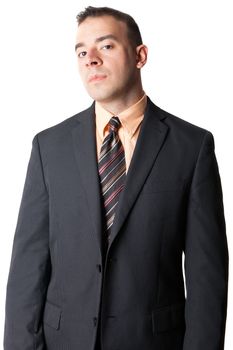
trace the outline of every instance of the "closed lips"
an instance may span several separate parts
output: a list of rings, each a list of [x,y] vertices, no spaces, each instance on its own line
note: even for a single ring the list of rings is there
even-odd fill
[[[104,79],[106,76],[107,75],[93,75],[92,77],[91,75],[88,81],[90,82],[93,81],[100,80]]]

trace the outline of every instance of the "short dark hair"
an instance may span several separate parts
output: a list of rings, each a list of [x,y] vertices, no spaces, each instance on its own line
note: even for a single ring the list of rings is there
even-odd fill
[[[115,19],[123,22],[126,24],[128,31],[128,35],[130,43],[131,41],[132,46],[137,46],[142,44],[142,39],[140,31],[138,26],[133,17],[125,13],[112,8],[106,7],[95,7],[89,6],[85,8],[85,10],[80,12],[76,17],[79,26],[82,22],[84,22],[86,18],[91,17],[111,16],[115,18]]]

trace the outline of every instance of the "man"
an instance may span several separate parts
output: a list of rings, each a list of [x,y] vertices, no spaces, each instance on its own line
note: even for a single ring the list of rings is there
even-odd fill
[[[33,141],[15,235],[7,288],[4,350],[29,349],[54,350],[222,350],[224,345],[227,299],[228,273],[228,254],[221,184],[214,148],[213,135],[209,131],[189,123],[159,108],[144,94],[140,72],[147,59],[147,48],[142,42],[138,27],[132,17],[113,9],[89,7],[77,16],[78,26],[75,48],[80,74],[87,91],[94,101],[90,108],[35,135]],[[182,263],[183,252],[186,289],[185,293]]]

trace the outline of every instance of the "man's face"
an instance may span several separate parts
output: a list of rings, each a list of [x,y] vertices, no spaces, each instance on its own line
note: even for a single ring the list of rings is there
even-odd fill
[[[127,27],[125,23],[117,20],[111,16],[103,16],[95,18],[87,18],[84,22],[79,25],[76,38],[76,52],[78,60],[78,65],[81,78],[88,93],[94,100],[101,102],[111,102],[120,98],[124,98],[138,81],[140,74],[137,65],[137,60],[136,47],[134,50],[129,41],[127,33]]]

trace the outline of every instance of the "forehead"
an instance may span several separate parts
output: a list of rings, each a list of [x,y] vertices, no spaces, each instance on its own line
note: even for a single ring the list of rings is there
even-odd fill
[[[126,38],[127,34],[127,25],[123,22],[115,19],[114,17],[110,16],[102,16],[100,17],[89,17],[82,22],[78,27],[76,37],[76,41],[80,41],[85,42],[86,40],[90,41],[94,41],[96,37],[104,36],[107,35],[112,34],[118,38],[118,39],[122,39]]]

